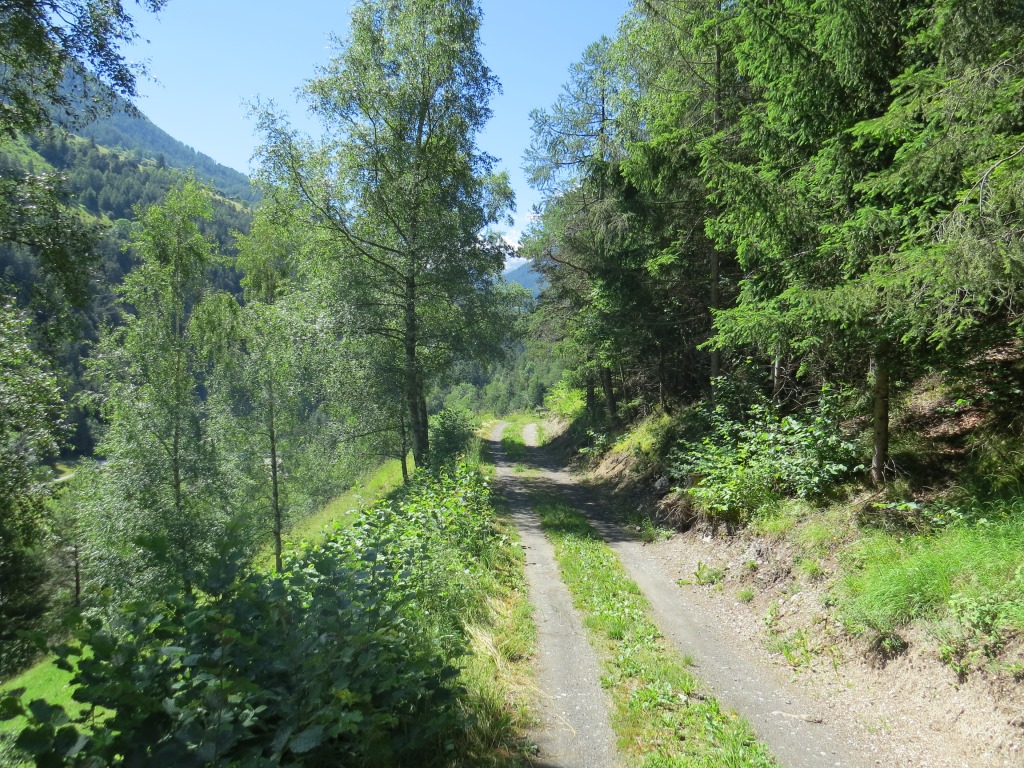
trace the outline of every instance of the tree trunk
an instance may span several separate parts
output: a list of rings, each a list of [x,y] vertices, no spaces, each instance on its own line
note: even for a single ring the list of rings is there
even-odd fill
[[[171,452],[172,480],[174,495],[174,511],[175,517],[174,524],[180,526],[184,524],[185,518],[183,495],[183,481],[180,457],[180,426],[176,419],[173,430]],[[183,592],[191,597],[192,591],[191,581],[188,576],[188,566],[190,558],[189,544],[183,539],[181,528],[168,531],[172,546],[176,548],[179,560],[176,564],[183,581]]]
[[[592,379],[588,373],[588,377],[586,385],[586,407],[588,414],[592,417],[596,415],[596,400],[595,387]]]
[[[408,440],[408,434],[406,424],[403,416],[400,423],[400,460],[403,482],[403,484],[408,485],[410,481],[410,478],[407,461],[409,449]]]
[[[722,111],[723,93],[723,78],[722,71],[723,57],[720,36],[721,32],[718,20],[721,16],[723,8],[723,1],[719,0],[717,7],[714,53],[714,92],[713,123],[714,131],[718,132],[721,128],[723,121]],[[710,285],[709,306],[712,311],[720,309],[720,256],[717,248],[712,248],[710,270]],[[720,376],[721,362],[721,352],[716,348],[711,351],[710,364],[711,396],[714,403],[714,380]]]
[[[612,373],[608,367],[602,366],[600,370],[601,374],[601,382],[605,401],[605,405],[609,415],[613,419],[617,419],[617,404],[614,392]]]
[[[75,606],[80,608],[81,602],[81,575],[79,551],[79,547],[76,543],[72,548],[72,552],[74,572],[75,596]]]
[[[425,462],[429,460],[429,421],[428,410],[422,378],[420,378],[418,382],[419,387],[418,392],[418,414],[420,421],[420,432],[423,442],[422,451]]]
[[[428,437],[426,427],[426,414],[423,408],[424,396],[417,355],[418,335],[418,324],[416,310],[416,287],[415,278],[411,275],[406,278],[405,335],[405,355],[406,399],[412,435],[412,445],[414,462],[417,468],[426,465],[428,450]]]
[[[720,307],[720,294],[719,290],[720,274],[720,258],[717,250],[713,250],[711,257],[711,280],[709,302],[709,306],[711,310],[718,310]],[[712,383],[712,390],[714,380],[720,376],[721,362],[721,352],[716,348],[711,351],[709,377]]]
[[[889,342],[881,342],[870,362],[873,375],[872,390],[873,412],[873,453],[871,467],[871,481],[877,488],[885,484],[884,470],[889,458],[889,440],[890,362],[888,358]]]
[[[270,451],[272,491],[272,505],[274,533],[275,561],[276,573],[283,573],[282,545],[283,531],[283,519],[280,501],[276,429],[273,382],[268,380],[268,432],[270,447]]]

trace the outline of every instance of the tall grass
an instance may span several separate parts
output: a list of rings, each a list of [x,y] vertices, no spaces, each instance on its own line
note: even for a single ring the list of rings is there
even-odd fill
[[[941,620],[957,613],[958,607],[972,602],[989,604],[996,613],[994,619],[996,628],[1019,631],[1024,630],[1024,513],[1019,511],[1014,515],[998,521],[954,525],[926,535],[902,536],[879,532],[866,536],[851,552],[854,571],[843,583],[843,614],[854,629],[870,628],[885,634],[917,619]]]

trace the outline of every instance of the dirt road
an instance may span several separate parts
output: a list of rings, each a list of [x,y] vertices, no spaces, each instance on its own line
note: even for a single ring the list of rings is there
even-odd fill
[[[530,507],[529,489],[512,473],[511,466],[501,449],[501,437],[506,425],[500,424],[493,429],[491,449],[495,462],[498,486],[509,503],[511,516],[519,531],[526,555],[526,574],[537,627],[537,676],[539,691],[537,706],[540,725],[531,736],[538,749],[533,765],[546,768],[611,768],[619,764],[616,755],[614,735],[609,724],[609,701],[600,686],[598,661],[588,642],[581,620],[560,577],[553,550]]]
[[[899,764],[864,741],[857,730],[823,712],[820,704],[805,697],[775,666],[743,654],[720,628],[710,625],[697,604],[693,606],[656,559],[608,515],[596,493],[578,483],[537,448],[531,448],[525,463],[531,471],[523,476],[514,474],[499,445],[505,424],[499,424],[491,436],[501,490],[509,500],[527,551],[530,596],[536,607],[538,626],[538,681],[543,694],[541,717],[543,724],[536,737],[542,753],[537,766],[610,766],[618,764],[608,723],[606,698],[598,683],[598,667],[565,587],[561,583],[551,550],[529,505],[534,494],[557,495],[585,513],[616,553],[651,605],[653,618],[665,636],[697,662],[695,672],[719,701],[745,717],[782,765],[797,768],[861,768]],[[527,446],[537,446],[537,428],[533,423],[522,432]]]

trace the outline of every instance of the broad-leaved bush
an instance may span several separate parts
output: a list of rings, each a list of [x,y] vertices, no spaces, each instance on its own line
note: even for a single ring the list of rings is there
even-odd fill
[[[743,405],[738,415],[729,398],[730,391],[723,386],[718,394],[718,403],[709,416],[707,431],[702,439],[682,442],[670,455],[670,470],[673,478],[687,487],[691,497],[705,514],[732,522],[742,522],[758,511],[786,496],[810,498],[822,495],[857,467],[856,446],[841,432],[838,396],[824,389],[816,406],[804,415],[784,415],[762,395]]]
[[[0,707],[0,716],[28,715],[29,721],[16,743],[40,765],[131,765],[164,766],[215,765],[274,766],[281,765],[426,766],[444,763],[451,755],[453,737],[465,724],[455,701],[461,691],[453,681],[465,646],[463,626],[484,598],[473,582],[487,569],[491,553],[506,543],[494,534],[489,491],[479,473],[464,465],[420,477],[400,498],[381,502],[362,512],[355,526],[335,530],[324,542],[293,554],[283,575],[253,571],[236,562],[221,566],[207,577],[200,590],[170,595],[159,604],[137,603],[122,607],[111,620],[89,619],[78,628],[75,641],[59,648],[62,666],[74,670],[75,700],[85,708],[74,714],[40,700],[24,704],[10,697]]]

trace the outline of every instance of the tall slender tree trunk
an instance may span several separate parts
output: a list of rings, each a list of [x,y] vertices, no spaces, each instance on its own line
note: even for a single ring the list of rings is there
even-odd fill
[[[871,467],[871,481],[877,488],[885,484],[884,470],[889,458],[890,380],[890,362],[889,358],[890,346],[889,342],[881,342],[871,360],[872,379],[873,427],[873,451]]]
[[[77,543],[72,546],[73,567],[74,573],[75,607],[81,606],[81,578],[80,555],[79,545]]]
[[[720,42],[721,28],[719,22],[723,9],[723,0],[718,0],[716,10],[715,42],[714,47],[714,79],[713,128],[716,133],[721,129],[723,122],[722,106],[723,100],[723,76],[722,72],[723,58],[722,47]],[[713,247],[711,252],[709,306],[712,313],[720,308],[720,255],[718,249]],[[709,370],[711,403],[715,400],[714,382],[721,374],[721,352],[717,348],[711,350]]]
[[[602,387],[605,401],[605,405],[609,415],[613,419],[617,419],[617,404],[614,391],[612,372],[606,365],[600,368]]]
[[[275,567],[278,574],[283,572],[282,542],[283,534],[283,518],[280,500],[278,459],[278,443],[276,429],[276,420],[273,381],[268,379],[267,391],[268,395],[268,432],[270,447],[270,451],[272,491],[272,505],[274,533],[275,559]]]
[[[420,431],[423,441],[423,453],[426,462],[429,460],[429,419],[427,402],[425,394],[425,385],[421,376],[418,381],[418,413],[420,421]]]
[[[175,518],[172,524],[181,526],[185,518],[183,487],[184,481],[182,474],[180,451],[181,436],[179,423],[176,419],[173,430],[171,453],[172,479],[174,498],[174,512]],[[192,595],[191,582],[187,575],[190,558],[190,553],[188,544],[181,535],[181,530],[170,531],[171,544],[178,550],[177,554],[180,559],[178,565],[183,582],[183,590],[186,595]]]
[[[408,438],[408,432],[404,416],[400,418],[400,460],[403,484],[408,485],[410,481],[410,476],[407,462],[409,449]]]
[[[773,358],[772,371],[772,385],[773,383],[772,401],[775,405],[779,405],[781,400],[781,395],[784,381],[781,356],[777,355]]]
[[[429,447],[426,418],[425,399],[417,354],[418,332],[418,324],[416,312],[416,285],[414,276],[410,275],[406,278],[405,337],[405,368],[407,405],[412,435],[413,458],[417,468],[426,465]]]

